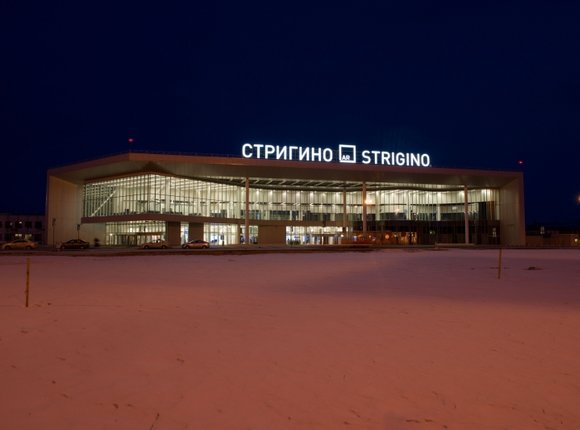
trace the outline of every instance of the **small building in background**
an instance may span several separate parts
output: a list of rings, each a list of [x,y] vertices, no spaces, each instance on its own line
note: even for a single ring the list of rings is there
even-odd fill
[[[567,225],[535,224],[529,226],[526,231],[526,246],[531,247],[580,247],[580,225]]]
[[[0,242],[6,242],[18,239],[28,239],[40,243],[44,243],[44,239],[46,230],[45,219],[45,215],[31,214],[20,214],[0,213]]]

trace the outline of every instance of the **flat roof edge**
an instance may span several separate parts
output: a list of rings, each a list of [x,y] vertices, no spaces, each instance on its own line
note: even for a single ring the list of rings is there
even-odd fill
[[[438,167],[415,167],[362,164],[354,164],[335,162],[316,162],[287,160],[253,159],[234,156],[175,154],[140,152],[127,152],[100,158],[48,169],[47,174],[51,176],[57,176],[63,173],[106,165],[113,163],[130,161],[151,162],[189,162],[196,164],[227,165],[245,167],[279,167],[288,169],[307,170],[312,169],[332,171],[337,170],[356,172],[388,172],[405,174],[424,174],[429,173],[438,175],[497,176],[517,178],[523,178],[523,172],[514,170],[475,169]]]

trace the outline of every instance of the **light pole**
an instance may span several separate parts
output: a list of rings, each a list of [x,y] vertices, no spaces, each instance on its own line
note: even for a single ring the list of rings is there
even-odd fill
[[[367,240],[367,218],[366,220],[367,212],[367,196],[366,181],[363,181],[362,188],[362,226],[363,234],[362,232],[363,240]]]
[[[55,248],[55,234],[56,218],[52,218],[52,240],[53,248]]]

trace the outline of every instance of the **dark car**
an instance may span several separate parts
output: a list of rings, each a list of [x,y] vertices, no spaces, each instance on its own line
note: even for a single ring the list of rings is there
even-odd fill
[[[64,249],[88,249],[90,245],[89,242],[79,239],[72,239],[67,241],[60,244],[59,249],[63,250]]]
[[[182,248],[187,249],[197,249],[202,248],[200,249],[205,249],[209,248],[209,243],[205,241],[201,240],[192,240],[188,242],[187,242],[182,245]]]

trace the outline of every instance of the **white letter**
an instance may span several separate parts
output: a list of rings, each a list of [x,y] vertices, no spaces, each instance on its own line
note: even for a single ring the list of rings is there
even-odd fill
[[[309,148],[307,147],[305,148],[299,148],[299,160],[302,161],[305,157],[306,161],[309,161],[310,157],[309,156]]]
[[[420,164],[420,159],[419,154],[411,154],[411,163],[409,163],[413,166],[419,166]]]
[[[333,160],[333,151],[329,148],[325,148],[323,151],[323,158],[325,162],[332,162]]]
[[[275,147],[272,145],[265,145],[265,158],[268,159],[270,155],[276,154],[275,153]]]
[[[312,147],[311,150],[311,156],[312,160],[310,161],[321,161],[322,153],[322,149],[320,148],[316,148]],[[318,158],[318,160],[315,159]]]
[[[422,154],[421,157],[421,165],[424,167],[429,167],[430,165],[430,156],[427,154]]]
[[[384,165],[390,165],[390,160],[389,162],[390,156],[390,155],[388,152],[384,151],[382,152],[381,153],[381,163]]]
[[[400,152],[396,154],[396,161],[397,165],[402,166],[404,165],[405,161],[405,154]]]
[[[254,147],[257,151],[256,158],[261,158],[261,148],[265,145],[261,144],[254,144]]]
[[[370,158],[369,153],[371,152],[367,150],[363,150],[361,154],[362,158],[362,163],[365,164],[369,164],[370,162]]]
[[[252,144],[248,143],[244,143],[242,147],[242,154],[244,158],[250,158],[254,155],[253,154],[251,151],[249,153],[247,150],[252,148]]]
[[[290,146],[289,149],[289,159],[292,160],[293,158],[293,153],[295,153],[297,152],[299,148],[296,146]]]
[[[286,160],[287,158],[287,146],[281,146],[283,147],[276,146],[276,159],[278,160],[282,158],[282,159]]]

